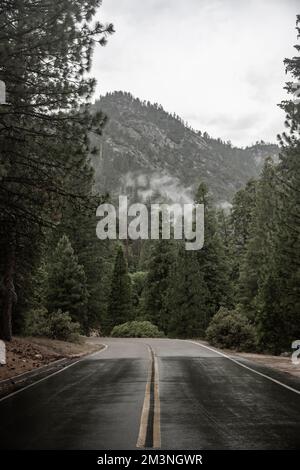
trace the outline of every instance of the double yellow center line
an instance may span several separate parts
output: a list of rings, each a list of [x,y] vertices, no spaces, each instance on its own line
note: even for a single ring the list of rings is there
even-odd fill
[[[140,427],[139,434],[136,446],[139,448],[161,448],[160,415],[159,383],[158,360],[151,346],[147,345],[148,347],[150,359],[144,400],[140,423]]]

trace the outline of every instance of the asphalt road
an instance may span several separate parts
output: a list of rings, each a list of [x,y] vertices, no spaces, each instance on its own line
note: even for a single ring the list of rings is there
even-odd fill
[[[187,341],[159,339],[153,340],[115,339],[104,339],[108,349],[82,360],[68,368],[34,385],[0,401],[0,449],[134,449],[138,447],[158,447],[168,449],[300,449],[300,382],[245,361],[239,364],[202,346]]]

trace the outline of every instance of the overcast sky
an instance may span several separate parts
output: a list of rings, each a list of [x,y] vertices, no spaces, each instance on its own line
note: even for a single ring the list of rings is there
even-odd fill
[[[116,30],[105,48],[98,47],[95,52],[92,74],[98,79],[97,95],[116,90],[130,91],[136,97],[160,103],[168,112],[175,112],[195,128],[226,140],[230,139],[235,145],[246,146],[258,140],[275,141],[277,133],[283,130],[284,113],[275,105],[284,97],[283,87],[286,78],[282,59],[294,55],[293,45],[297,41],[295,28],[296,14],[300,12],[298,0],[104,0],[97,16],[102,22],[113,22]]]

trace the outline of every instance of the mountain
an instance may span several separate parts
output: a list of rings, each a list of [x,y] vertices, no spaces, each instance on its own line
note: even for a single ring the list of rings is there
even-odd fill
[[[261,142],[244,149],[233,147],[231,143],[212,138],[208,134],[193,130],[177,115],[166,112],[160,105],[142,101],[125,92],[114,92],[100,98],[92,107],[93,112],[100,110],[108,116],[109,120],[101,137],[91,137],[93,144],[100,148],[99,154],[92,157],[92,164],[95,170],[96,180],[96,189],[103,193],[107,192],[113,195],[130,194],[141,200],[158,198],[178,202],[189,202],[193,196],[195,188],[201,181],[205,181],[209,187],[215,202],[226,205],[230,202],[235,192],[243,186],[249,179],[258,177],[266,157],[278,158],[279,149],[277,145]]]

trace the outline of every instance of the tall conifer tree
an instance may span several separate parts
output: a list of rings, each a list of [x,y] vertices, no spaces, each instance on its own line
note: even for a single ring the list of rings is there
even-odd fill
[[[111,284],[111,289],[109,299],[107,314],[107,319],[104,325],[105,332],[110,332],[113,327],[131,320],[132,318],[131,291],[131,282],[124,253],[123,247],[120,245],[117,250]]]
[[[47,306],[50,313],[54,312],[60,309],[65,312],[69,312],[73,321],[79,322],[85,332],[88,330],[88,312],[87,307],[89,294],[87,288],[86,276],[82,265],[80,265],[69,240],[65,234],[59,241],[48,265],[48,281]]]

